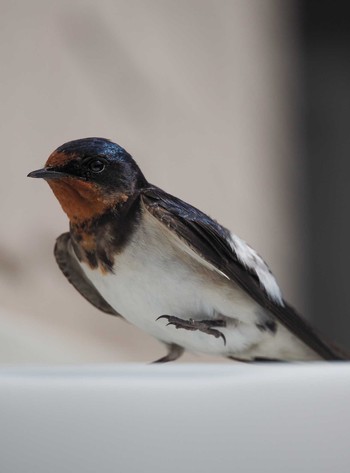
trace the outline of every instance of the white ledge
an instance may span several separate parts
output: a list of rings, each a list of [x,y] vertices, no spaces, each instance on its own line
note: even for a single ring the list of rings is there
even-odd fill
[[[0,367],[0,412],[1,426],[0,459],[1,473],[116,472],[199,472],[203,473],[216,471],[285,473],[289,472],[308,473],[317,472],[348,473],[350,462],[349,440],[350,436],[350,363],[331,363],[247,365],[243,364],[187,365],[183,364],[155,365],[104,365],[45,367],[34,366]]]

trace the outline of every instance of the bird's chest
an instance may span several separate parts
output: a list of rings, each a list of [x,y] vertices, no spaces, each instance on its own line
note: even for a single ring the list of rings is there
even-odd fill
[[[168,314],[186,318],[201,318],[211,316],[213,309],[207,301],[206,293],[208,282],[207,271],[197,262],[180,250],[174,241],[156,224],[151,221],[142,222],[130,241],[114,259],[113,272],[103,272],[99,268],[93,269],[88,265],[81,263],[85,273],[108,303],[130,322],[151,333],[162,338],[163,324],[157,323],[156,319],[161,315]]]

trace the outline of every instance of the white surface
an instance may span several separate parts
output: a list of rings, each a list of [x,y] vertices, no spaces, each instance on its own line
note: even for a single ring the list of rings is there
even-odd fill
[[[350,364],[344,363],[333,364],[319,363],[299,365],[170,365],[164,366],[110,365],[45,368],[1,368],[0,373],[0,473],[22,473],[183,472],[212,472],[217,471],[286,473],[290,472],[307,473],[319,472],[346,473],[350,472],[350,412],[349,408],[350,388]]]

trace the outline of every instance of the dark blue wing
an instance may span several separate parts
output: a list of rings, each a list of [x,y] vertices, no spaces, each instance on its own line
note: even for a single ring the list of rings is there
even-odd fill
[[[113,315],[119,315],[105,300],[85,275],[73,253],[73,250],[71,244],[70,234],[68,232],[59,236],[57,239],[54,251],[56,261],[59,267],[68,280],[82,296],[94,306],[104,312]]]

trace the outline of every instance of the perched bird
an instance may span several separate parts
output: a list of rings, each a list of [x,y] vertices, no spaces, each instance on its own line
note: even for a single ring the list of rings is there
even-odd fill
[[[240,361],[281,360],[343,360],[345,355],[322,339],[306,321],[302,319],[284,299],[274,277],[263,259],[241,239],[200,211],[148,182],[132,157],[120,146],[106,139],[98,138],[86,138],[66,143],[52,153],[43,169],[32,172],[27,176],[46,179],[70,221],[70,231],[61,235],[57,240],[54,252],[58,265],[71,284],[93,305],[106,313],[121,316],[167,345],[168,354],[156,362],[174,361],[186,350],[227,357]]]

